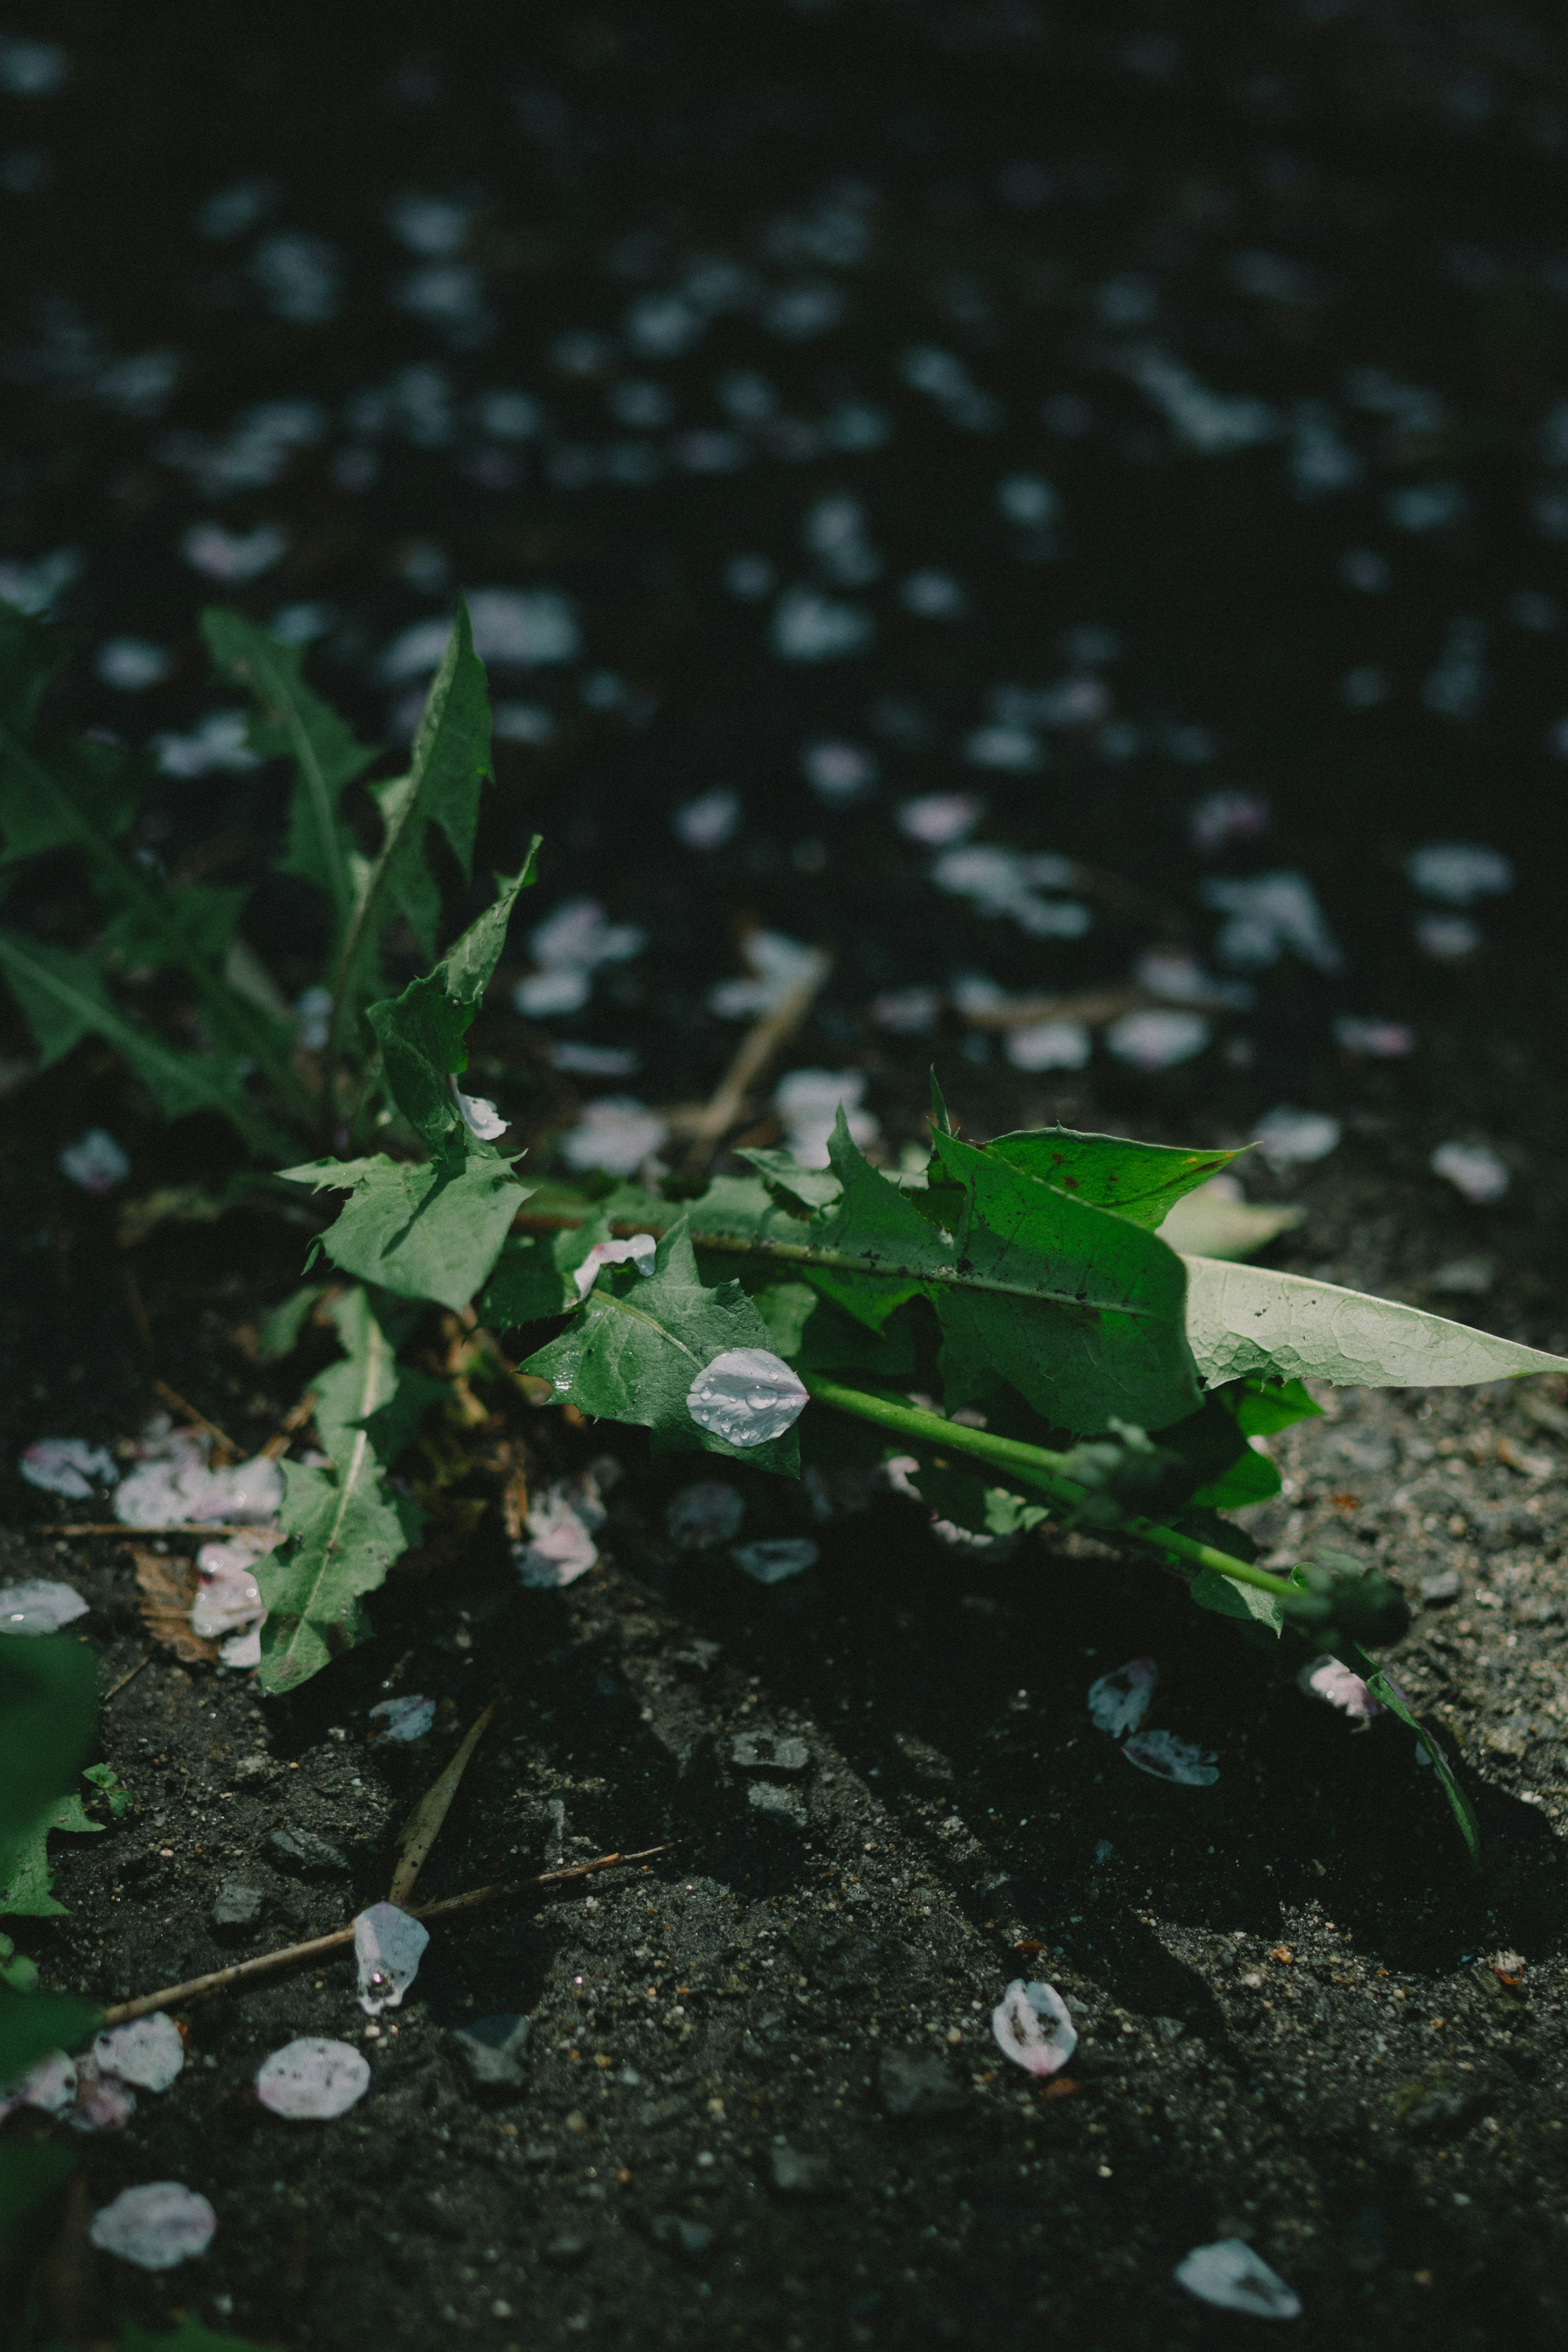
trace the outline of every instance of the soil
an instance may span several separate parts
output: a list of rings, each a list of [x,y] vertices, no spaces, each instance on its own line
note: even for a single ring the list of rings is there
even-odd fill
[[[1560,1387],[1544,1381],[1468,1392],[1322,1391],[1323,1415],[1274,1440],[1285,1492],[1247,1516],[1267,1559],[1319,1539],[1365,1549],[1399,1577],[1417,1610],[1396,1674],[1458,1751],[1482,1814],[1487,1859],[1473,1875],[1431,1779],[1391,1720],[1353,1728],[1160,1576],[1081,1537],[1031,1538],[1006,1558],[944,1548],[898,1496],[814,1529],[819,1566],[769,1591],[664,1539],[663,1504],[697,1465],[651,1465],[625,1442],[601,1567],[560,1595],[520,1593],[497,1546],[430,1580],[396,1579],[375,1604],[376,1637],[288,1701],[261,1703],[243,1677],[155,1653],[106,1706],[101,1747],[135,1803],[100,1839],[55,1839],[66,1916],[23,1936],[56,1981],[124,1999],[333,1927],[386,1892],[399,1822],[485,1702],[502,1699],[420,1884],[424,1899],[612,1851],[668,1843],[653,1862],[437,1927],[409,2000],[368,2033],[346,1958],[176,2011],[190,2033],[184,2075],[83,2153],[94,2204],[135,2179],[181,2179],[213,2200],[220,2225],[209,2256],[163,2280],[114,2271],[112,2303],[154,2324],[179,2308],[277,2346],[422,2345],[454,2328],[485,2344],[1004,2344],[1029,2326],[1081,2347],[1263,2341],[1267,2326],[1195,2305],[1170,2277],[1192,2244],[1245,2236],[1302,2294],[1307,2344],[1548,2345],[1564,2319],[1563,2088],[1568,2056],[1562,1645],[1568,1630]],[[246,1358],[260,1222],[247,1251],[149,1243],[140,1277],[167,1377],[244,1444],[258,1444],[293,1392]],[[148,1652],[128,1554],[112,1540],[41,1542],[6,1536],[0,1574],[67,1577],[93,1604],[84,1626],[111,1686]],[[1168,1787],[1135,1771],[1088,1718],[1087,1685],[1135,1654],[1163,1669],[1152,1717],[1216,1757],[1212,1788]],[[335,2124],[281,2124],[254,2101],[256,2065],[297,2034],[348,2038],[371,2060],[370,2094]],[[1036,2084],[997,2050],[990,2011],[1015,1977],[1055,1983],[1080,2033],[1066,2080]],[[476,2088],[454,2032],[502,2011],[531,2021],[519,2089]],[[1348,1257],[1318,1267],[1370,1279],[1351,1186],[1321,1171],[1302,1192],[1320,1246],[1342,1218]],[[370,1706],[415,1689],[439,1701],[436,1730],[409,1750],[371,1741]],[[266,1898],[262,1918],[237,1941],[209,1925],[218,1891],[237,1879]],[[313,1832],[340,1857],[300,1877],[268,1850],[278,1829]],[[586,1460],[625,1437],[533,1420]],[[766,1736],[799,1740],[805,1762],[759,1769]]]
[[[1563,370],[1561,274],[1539,224],[1560,216],[1567,82],[1554,25],[1319,5],[1185,11],[762,7],[693,24],[534,11],[503,57],[485,11],[386,9],[374,32],[286,10],[58,6],[78,77],[46,131],[5,95],[6,551],[29,561],[68,545],[84,569],[63,606],[84,645],[60,699],[138,740],[213,709],[195,612],[219,593],[264,618],[315,600],[311,675],[368,735],[394,732],[379,652],[458,582],[547,584],[574,597],[585,641],[571,671],[502,676],[497,693],[550,705],[543,748],[500,744],[479,870],[508,865],[541,822],[550,836],[542,904],[574,891],[651,936],[646,964],[615,968],[581,1021],[529,1030],[499,1009],[476,1030],[474,1065],[535,1165],[594,1090],[561,1043],[641,1055],[636,1087],[654,1104],[701,1098],[741,1034],[706,1006],[757,921],[838,951],[791,1061],[855,1065],[884,1150],[916,1140],[934,1057],[968,1135],[1052,1121],[1197,1146],[1240,1142],[1281,1101],[1333,1112],[1339,1150],[1289,1175],[1247,1165],[1251,1198],[1298,1201],[1307,1222],[1268,1260],[1567,1349],[1558,706],[1561,551],[1532,502],[1561,488],[1539,430]],[[80,2340],[183,2311],[287,2352],[779,2344],[784,2352],[1051,2341],[1073,2352],[1285,2341],[1322,2352],[1561,2344],[1568,2322],[1568,1386],[1322,1394],[1323,1414],[1272,1442],[1286,1487],[1243,1517],[1268,1559],[1320,1540],[1377,1560],[1408,1594],[1415,1621],[1394,1670],[1440,1731],[1481,1814],[1485,1861],[1474,1874],[1410,1738],[1386,1718],[1357,1730],[1179,1588],[1089,1539],[1047,1531],[1005,1554],[942,1545],[890,1494],[832,1519],[743,1479],[749,1533],[811,1533],[816,1568],[776,1588],[668,1544],[664,1512],[679,1485],[626,1434],[521,1415],[532,1467],[622,1472],[599,1568],[555,1595],[523,1592],[493,1511],[468,1545],[395,1576],[373,1602],[374,1638],[287,1702],[152,1646],[131,1559],[113,1538],[51,1538],[64,1515],[10,1473],[42,1433],[134,1433],[165,1382],[247,1449],[262,1444],[299,1392],[301,1367],[258,1363],[253,1337],[309,1238],[278,1214],[153,1224],[143,1239],[63,1182],[59,1148],[108,1124],[134,1164],[131,1195],[223,1179],[229,1141],[199,1120],[171,1131],[91,1044],[39,1086],[19,1022],[0,1034],[0,1577],[65,1579],[91,1601],[77,1630],[101,1655],[102,1748],[133,1804],[97,1837],[53,1841],[65,1916],[10,1925],[51,1982],[132,1997],[342,1923],[387,1892],[398,1827],[465,1729],[501,1701],[429,1861],[428,1899],[605,1852],[664,1845],[645,1866],[440,1927],[415,1986],[373,2035],[343,1959],[177,2011],[189,2058],[121,2136],[79,2143],[89,2200],[179,2179],[213,2200],[210,2254],[163,2278],[94,2266],[52,2208],[36,2251],[62,2250]],[[562,331],[612,326],[640,288],[615,255],[757,241],[847,173],[875,187],[878,237],[842,346],[771,341],[723,318],[690,360],[636,362],[682,402],[679,425],[721,423],[712,386],[733,365],[765,365],[796,438],[758,446],[753,469],[635,490],[560,470],[572,447],[605,447],[605,383],[564,376],[544,354]],[[1001,986],[1076,990],[1122,982],[1151,942],[1210,948],[1194,799],[1216,786],[1261,791],[1274,831],[1218,869],[1310,874],[1345,951],[1337,973],[1285,958],[1210,1052],[1158,1076],[1112,1066],[1030,1078],[948,1010],[924,1039],[872,1018],[873,993],[984,969]],[[1158,329],[1205,382],[1275,405],[1334,402],[1364,470],[1341,495],[1290,488],[1280,444],[1199,457],[1107,362],[1105,290],[1152,280],[1170,311]],[[864,662],[786,671],[722,583],[737,552],[795,574],[813,500],[863,497],[890,567]],[[988,839],[1071,855],[1110,878],[1083,941],[1042,941],[940,894],[889,813],[903,793],[979,789]],[[1056,675],[1063,631],[1092,624],[1121,640],[1108,683],[1142,750],[1075,736],[1037,774],[966,765],[963,747],[998,678]],[[476,248],[498,339],[447,341],[389,293],[409,258],[387,241],[391,190],[488,189]],[[282,805],[277,770],[157,780],[138,848],[255,881]],[[317,324],[269,311],[241,246],[202,241],[192,212],[220,185],[267,174],[288,184],[262,227],[327,235],[349,292]],[[554,420],[551,459],[411,430],[375,446],[348,404],[405,367],[435,368],[459,417],[488,385],[542,384]],[[1469,958],[1417,955],[1402,873],[1411,845],[1436,833],[1495,842],[1520,879]],[[1200,1742],[1219,1767],[1206,1788],[1137,1772],[1090,1724],[1089,1684],[1135,1654],[1162,1667],[1152,1722]],[[190,438],[263,399],[320,398],[331,444],[231,494],[203,478]],[[258,2063],[295,2034],[353,2041],[372,2070],[366,2098],[340,2121],[287,2126],[252,2091]],[[1173,2281],[1188,2250],[1247,2238],[1299,2292],[1286,2327],[1209,2309]],[[1043,2088],[1001,2053],[989,2018],[1014,1978],[1048,1979],[1069,2003],[1079,2046]],[[900,386],[910,344],[952,344],[1006,411],[994,439]],[[237,533],[276,524],[289,552],[258,583],[213,589],[178,551],[215,512]],[[314,979],[320,941],[303,894],[263,877],[250,924],[290,992]],[[844,809],[809,800],[798,769],[809,737],[874,743],[881,796]],[[1067,517],[1058,544],[1022,555],[994,519],[998,478],[1044,467]],[[164,415],[100,395],[105,356],[176,346],[186,373]],[[1468,717],[1428,698],[1455,613],[1486,616],[1481,703]],[[1513,1173],[1504,1199],[1471,1207],[1433,1174],[1435,1145],[1489,1138]],[[973,603],[946,635],[897,606],[890,583],[911,565],[952,564]],[[479,2020],[530,2021],[520,2084],[481,2088],[454,2036]],[[732,782],[744,823],[711,859],[677,848],[670,818],[693,793]],[[94,667],[101,640],[151,637],[171,648],[168,678],[132,705]],[[1225,274],[1236,250],[1290,253],[1319,292],[1244,305]],[[74,879],[50,868],[5,919],[79,937],[91,919]],[[801,422],[871,397],[896,423],[887,448],[847,452]],[[1439,386],[1439,423],[1356,405],[1351,372]],[[1408,1022],[1407,1059],[1353,1061],[1333,1039],[1336,1014]],[[1422,538],[1389,521],[1395,491],[1459,482],[1454,529]],[[434,1731],[408,1749],[370,1738],[382,1698],[421,1691],[439,1702]],[[212,1907],[231,1882],[262,1898],[257,1924],[220,1936]],[[301,1875],[268,1843],[310,1831],[341,1857]],[[1385,587],[1346,584],[1347,549],[1384,561]],[[763,1736],[799,1741],[805,1762],[754,1762]]]

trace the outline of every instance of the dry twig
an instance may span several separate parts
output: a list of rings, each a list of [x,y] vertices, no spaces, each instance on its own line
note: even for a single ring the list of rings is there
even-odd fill
[[[103,2024],[111,2026],[153,2011],[201,2000],[303,1960],[313,1959],[353,1945],[355,1927],[352,1924],[330,1933],[109,2007],[104,2012]],[[522,1881],[498,1883],[413,1909],[411,1916],[426,1921],[489,1906],[553,1885],[586,1877],[616,1865],[643,1863],[669,1849],[660,1845],[633,1853],[613,1853],[583,1864],[559,1868]]]
[[[688,1175],[702,1174],[720,1141],[741,1115],[748,1090],[805,1016],[831,971],[833,959],[826,950],[817,950],[801,977],[776,1008],[761,1015],[751,1029],[710,1101],[690,1120],[687,1129],[691,1139],[684,1165]]]
[[[201,1429],[213,1440],[220,1467],[231,1465],[241,1460],[240,1448],[218,1426],[191,1405],[163,1380],[155,1379],[153,1384],[156,1392],[166,1405],[184,1418],[185,1422]]]

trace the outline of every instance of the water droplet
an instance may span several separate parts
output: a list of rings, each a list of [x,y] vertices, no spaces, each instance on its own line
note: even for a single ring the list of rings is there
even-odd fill
[[[686,1399],[690,1418],[700,1426],[731,1444],[746,1447],[763,1444],[784,1434],[798,1419],[809,1394],[787,1362],[763,1349],[731,1349],[718,1356],[698,1375]]]

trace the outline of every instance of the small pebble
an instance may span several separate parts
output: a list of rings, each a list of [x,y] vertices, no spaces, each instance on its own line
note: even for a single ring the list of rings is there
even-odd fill
[[[835,2170],[830,2159],[823,2155],[800,2151],[783,2141],[774,2143],[769,2154],[773,2188],[782,2195],[806,2200],[819,2199],[831,2193],[835,2185]]]
[[[531,2028],[529,2017],[512,2011],[492,2014],[452,2033],[453,2047],[466,2067],[472,2084],[486,2089],[521,2090],[524,2080],[521,2061]]]
[[[350,1866],[347,1858],[338,1848],[307,1830],[274,1830],[264,1842],[268,1857],[280,1866],[298,1875],[321,1878],[347,1874]]]
[[[966,2105],[965,2095],[943,2060],[933,2053],[893,2049],[883,2052],[879,2063],[878,2082],[883,2106],[890,2117],[917,2120],[955,2113]]]

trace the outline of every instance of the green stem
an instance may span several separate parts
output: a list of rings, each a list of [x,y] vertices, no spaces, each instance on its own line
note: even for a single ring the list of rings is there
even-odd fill
[[[815,1267],[878,1279],[959,1286],[966,1292],[977,1291],[1035,1302],[1050,1301],[1079,1308],[1083,1302],[1077,1290],[1043,1288],[1036,1285],[1009,1283],[942,1264],[910,1265],[892,1259],[831,1249],[816,1244],[695,1231],[689,1236],[696,1251],[762,1259],[787,1266]],[[592,1211],[530,1211],[525,1208],[513,1222],[517,1230],[539,1232],[574,1229],[588,1222]],[[661,1236],[677,1222],[681,1211],[675,1206],[663,1224],[649,1219],[612,1221],[610,1231],[618,1238],[647,1232]],[[1117,1311],[1158,1319],[1155,1310],[1127,1300]]]
[[[816,1373],[803,1372],[800,1376],[810,1393],[820,1402],[916,1441],[985,1462],[1040,1489],[1069,1510],[1082,1506],[1087,1491],[1068,1474],[1066,1455],[961,1424],[921,1408],[872,1395]],[[1298,1589],[1290,1582],[1165,1525],[1129,1516],[1115,1530],[1141,1545],[1280,1598],[1298,1598]]]

